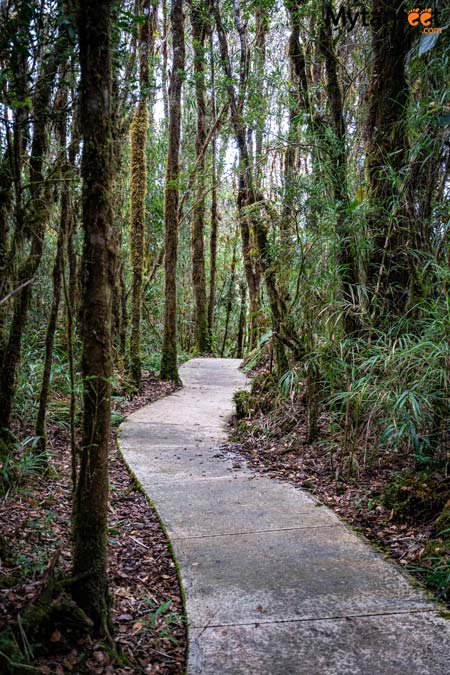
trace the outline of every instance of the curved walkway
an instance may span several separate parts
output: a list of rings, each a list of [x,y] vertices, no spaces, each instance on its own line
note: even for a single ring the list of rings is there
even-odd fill
[[[448,675],[450,671],[450,621],[439,616],[439,607],[429,602],[401,571],[386,561],[328,510],[299,489],[255,474],[235,459],[223,459],[213,447],[226,439],[225,423],[232,411],[232,393],[245,385],[245,377],[238,371],[239,361],[232,359],[192,359],[180,369],[184,388],[132,414],[121,427],[120,444],[124,457],[154,503],[165,526],[179,564],[189,624],[188,675]]]

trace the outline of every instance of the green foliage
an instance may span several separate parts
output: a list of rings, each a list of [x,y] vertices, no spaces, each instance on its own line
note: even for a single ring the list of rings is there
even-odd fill
[[[16,490],[27,483],[31,478],[42,475],[48,469],[49,452],[39,453],[36,450],[39,441],[39,437],[27,437],[8,453],[0,467],[0,494],[4,494],[11,489]]]
[[[450,602],[450,528],[437,532],[427,544],[421,559],[422,564],[413,566],[407,569],[419,576],[429,588],[433,589],[436,593],[438,598],[446,602]]]
[[[186,621],[185,618],[170,610],[172,602],[170,599],[165,601],[159,605],[152,598],[146,598],[145,601],[149,606],[149,610],[142,621],[143,629],[149,631],[154,634],[157,639],[163,641],[167,641],[178,646],[178,641],[174,635],[174,629],[179,628]]]
[[[441,300],[416,305],[412,314],[420,318],[406,317],[393,324],[387,333],[375,332],[370,342],[359,339],[347,339],[334,345],[324,344],[318,353],[322,378],[323,402],[327,404],[335,422],[348,426],[355,437],[369,439],[377,446],[410,453],[418,464],[445,461],[446,422],[449,412],[450,370],[450,347],[445,332],[447,301]]]

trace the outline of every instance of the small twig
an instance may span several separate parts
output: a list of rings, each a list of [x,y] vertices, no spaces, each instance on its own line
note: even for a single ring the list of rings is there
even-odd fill
[[[151,647],[147,647],[147,649],[156,653],[171,661],[175,662],[176,660],[169,655],[162,651],[160,651]]]
[[[130,535],[129,536],[130,540],[131,539],[141,546],[146,549],[149,549],[149,547],[142,542],[137,539],[134,537]]]

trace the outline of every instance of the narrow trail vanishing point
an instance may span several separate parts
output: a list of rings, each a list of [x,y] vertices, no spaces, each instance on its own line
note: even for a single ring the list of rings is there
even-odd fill
[[[180,369],[184,388],[132,414],[121,427],[120,444],[123,455],[157,509],[172,544],[185,593],[189,636],[188,675],[448,675],[450,671],[450,621],[440,616],[440,607],[428,600],[397,567],[383,559],[372,547],[340,521],[330,509],[319,505],[304,492],[285,483],[257,475],[233,457],[223,459],[216,447],[227,438],[225,424],[233,409],[232,394],[247,383],[237,360],[207,358],[191,360]]]

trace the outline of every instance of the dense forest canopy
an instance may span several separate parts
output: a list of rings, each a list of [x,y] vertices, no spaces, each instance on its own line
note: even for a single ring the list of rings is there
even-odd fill
[[[66,429],[72,452],[74,575],[88,581],[74,584],[73,595],[102,635],[110,634],[106,566],[107,461],[112,400],[140,391],[143,372],[158,370],[162,379],[179,382],[178,363],[193,354],[245,358],[249,369],[265,363],[270,374],[259,384],[261,397],[269,386],[305,412],[307,442],[321,441],[326,426],[336,472],[357,476],[371,467],[380,453],[391,453],[415,471],[437,470],[448,477],[449,446],[450,100],[449,96],[450,8],[444,1],[434,0],[419,10],[403,0],[378,0],[344,4],[298,0],[76,0],[0,0],[0,450],[4,493],[25,461],[44,472],[51,462],[53,424]]]

